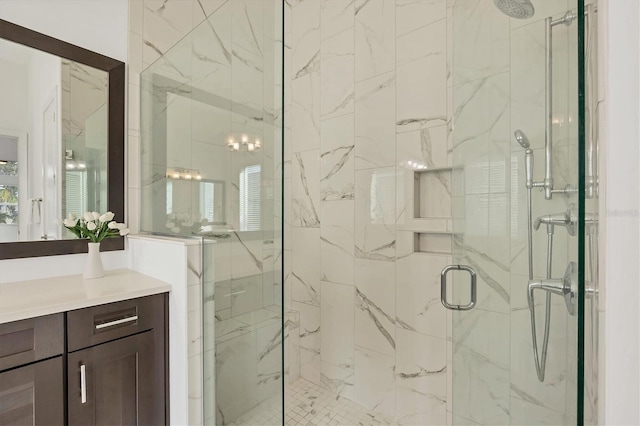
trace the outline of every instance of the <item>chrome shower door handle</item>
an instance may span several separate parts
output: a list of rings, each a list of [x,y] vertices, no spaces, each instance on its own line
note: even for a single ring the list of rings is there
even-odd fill
[[[441,272],[441,302],[444,307],[451,310],[456,310],[465,311],[473,309],[475,307],[477,298],[477,276],[475,270],[469,266],[465,265],[447,265]],[[470,303],[463,305],[456,305],[448,303],[447,298],[447,277],[448,271],[457,270],[469,272],[471,283]]]

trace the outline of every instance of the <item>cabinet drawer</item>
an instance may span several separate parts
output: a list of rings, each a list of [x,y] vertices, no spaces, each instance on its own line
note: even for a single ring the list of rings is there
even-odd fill
[[[67,312],[67,327],[68,351],[72,352],[81,349],[162,326],[164,322],[164,294],[150,296]]]
[[[51,315],[7,323],[0,325],[0,371],[26,364],[39,360],[62,354],[64,349],[64,326],[63,313]]]

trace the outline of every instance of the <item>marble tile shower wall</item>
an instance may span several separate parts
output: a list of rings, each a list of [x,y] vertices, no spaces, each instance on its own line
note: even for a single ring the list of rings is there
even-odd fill
[[[418,0],[291,0],[286,2],[286,136],[290,171],[285,170],[289,237],[285,242],[285,302],[300,314],[300,375],[403,424],[440,424],[453,421],[452,404],[457,403],[455,423],[504,424],[569,422],[575,410],[575,365],[575,319],[569,319],[560,300],[553,301],[553,324],[545,384],[535,378],[526,294],[526,206],[522,149],[513,142],[512,132],[521,127],[530,137],[537,159],[544,159],[544,17],[559,17],[574,6],[576,1],[539,0],[533,20],[509,20],[488,1]],[[572,120],[578,110],[569,76],[578,68],[570,58],[575,55],[575,27],[556,29],[554,81],[554,91],[556,185],[577,184],[571,158],[576,158]],[[479,272],[479,309],[460,317],[448,315],[439,303],[438,272],[452,261],[452,245],[458,261],[473,265]],[[562,276],[568,261],[575,258],[576,240],[556,232],[553,276]],[[558,197],[551,202],[536,198],[534,216],[566,210],[568,201]],[[544,276],[546,234],[535,233],[536,276]],[[436,172],[414,174],[421,164]],[[537,161],[535,174],[542,176],[543,161]],[[448,241],[454,231],[465,236]]]
[[[452,260],[446,250],[428,253],[416,252],[416,232],[451,237],[451,150],[447,135],[447,0],[301,0],[291,0],[285,6],[287,96],[285,100],[285,121],[288,159],[285,185],[290,188],[287,223],[290,239],[285,240],[285,303],[300,314],[300,375],[362,405],[389,420],[407,424],[444,424],[447,416],[447,315],[439,300],[439,271]],[[415,171],[420,165],[443,171],[420,180],[422,192],[430,194],[425,209],[414,205]]]

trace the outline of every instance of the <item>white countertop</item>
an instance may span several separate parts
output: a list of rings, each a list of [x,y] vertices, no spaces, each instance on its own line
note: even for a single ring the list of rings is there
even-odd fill
[[[74,275],[18,282],[0,284],[0,324],[24,319],[99,305],[124,300],[167,292],[172,289],[170,284],[128,269],[105,271],[105,277],[94,279],[83,279],[81,275]]]

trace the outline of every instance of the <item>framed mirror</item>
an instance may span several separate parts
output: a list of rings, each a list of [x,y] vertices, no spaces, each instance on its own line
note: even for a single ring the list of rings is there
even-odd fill
[[[117,221],[124,221],[124,137],[125,63],[0,19],[0,149],[0,259],[8,259],[81,253],[87,251],[87,240],[78,240],[60,224],[69,213],[81,214],[85,211],[113,212]],[[101,251],[124,250],[124,241],[122,237],[102,241]]]

